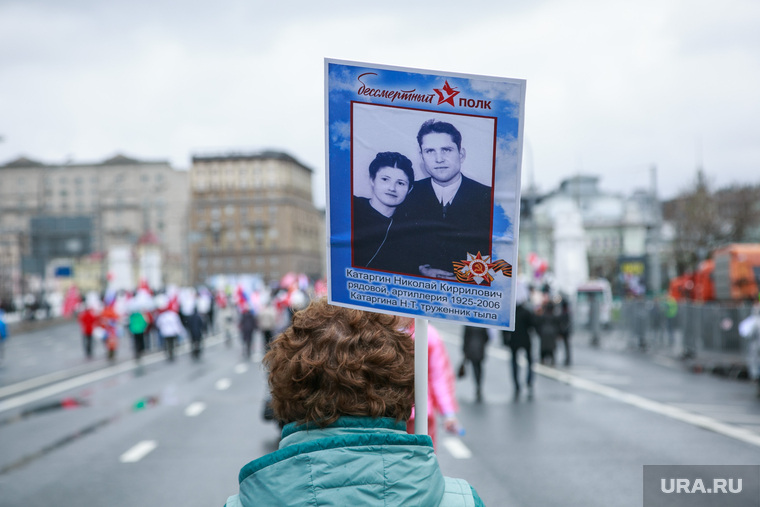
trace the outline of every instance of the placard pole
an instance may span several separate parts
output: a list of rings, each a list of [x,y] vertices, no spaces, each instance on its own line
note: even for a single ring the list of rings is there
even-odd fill
[[[428,435],[428,325],[429,319],[415,318],[415,426],[414,430],[415,434]]]

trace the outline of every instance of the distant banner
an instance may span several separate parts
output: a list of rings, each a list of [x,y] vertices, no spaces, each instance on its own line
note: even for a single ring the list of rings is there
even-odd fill
[[[330,303],[380,312],[513,329],[515,280],[513,269],[517,258],[525,80],[456,74],[329,60],[325,60],[327,170],[328,290]]]

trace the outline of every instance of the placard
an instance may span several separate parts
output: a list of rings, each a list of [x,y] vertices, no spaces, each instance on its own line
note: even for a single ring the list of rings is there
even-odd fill
[[[525,80],[438,72],[326,59],[325,64],[327,171],[328,299],[333,304],[418,318],[445,319],[476,325],[513,329],[519,214]]]

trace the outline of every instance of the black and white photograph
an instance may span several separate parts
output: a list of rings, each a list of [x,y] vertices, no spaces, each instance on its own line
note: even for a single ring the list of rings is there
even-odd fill
[[[354,103],[352,118],[352,263],[354,267],[446,280],[455,280],[453,263],[467,259],[467,254],[490,255],[492,228],[495,118],[483,117]]]

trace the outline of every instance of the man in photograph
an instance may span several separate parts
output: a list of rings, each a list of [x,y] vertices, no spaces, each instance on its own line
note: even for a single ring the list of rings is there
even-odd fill
[[[491,188],[463,175],[462,165],[466,158],[461,134],[451,123],[429,119],[419,129],[417,138],[424,169],[429,177],[414,181],[413,189],[403,205],[408,233],[414,233],[414,240],[409,253],[413,274],[442,279],[455,280],[453,263],[467,259],[467,253],[475,255],[479,252],[484,256],[491,255],[491,235],[492,197]]]

